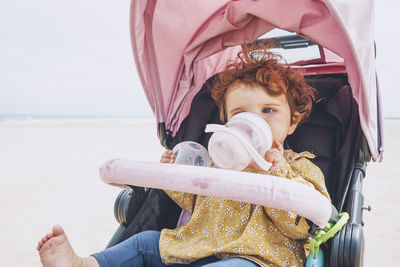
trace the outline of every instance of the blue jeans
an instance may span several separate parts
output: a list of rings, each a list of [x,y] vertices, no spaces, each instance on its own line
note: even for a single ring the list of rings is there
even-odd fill
[[[116,245],[101,252],[92,255],[97,261],[101,267],[117,267],[140,266],[163,267],[167,266],[162,261],[160,256],[159,247],[160,231],[146,231],[135,235],[124,241]],[[258,267],[259,265],[246,259],[237,257],[223,259],[219,259],[216,257],[212,256],[210,257],[204,258],[190,264],[179,264],[167,265],[173,267],[181,267],[185,266],[190,267],[198,267],[202,266],[213,267]]]

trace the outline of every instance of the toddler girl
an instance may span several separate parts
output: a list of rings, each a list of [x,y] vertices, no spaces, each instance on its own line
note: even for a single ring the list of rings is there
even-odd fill
[[[43,266],[55,266],[63,261],[72,266],[163,266],[167,265],[180,266],[304,266],[305,258],[304,246],[309,236],[308,231],[309,227],[306,220],[288,212],[258,205],[178,192],[166,191],[169,196],[183,209],[191,214],[190,222],[175,229],[164,229],[160,232],[156,231],[146,231],[138,234],[113,247],[86,258],[80,258],[73,251],[62,229],[58,225],[39,242],[38,248]],[[315,157],[309,152],[297,153],[283,147],[286,137],[294,132],[297,126],[309,115],[314,97],[314,90],[306,84],[302,75],[287,66],[278,63],[276,56],[263,47],[246,47],[238,56],[238,60],[231,62],[219,76],[219,80],[212,90],[212,96],[220,110],[221,121],[226,122],[236,114],[242,112],[250,112],[259,115],[270,125],[273,138],[273,146],[265,153],[265,160],[273,164],[268,174],[290,179],[313,187],[329,199],[321,170],[307,159]],[[174,163],[175,157],[169,149],[161,157],[162,163]],[[253,162],[244,170],[249,172],[266,173]]]

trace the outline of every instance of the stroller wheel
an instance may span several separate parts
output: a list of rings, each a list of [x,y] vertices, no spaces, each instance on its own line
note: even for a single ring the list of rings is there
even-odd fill
[[[128,190],[124,190],[120,192],[115,202],[114,209],[114,215],[117,222],[126,227],[133,218],[134,218],[138,211],[141,207],[147,194],[144,189],[145,188],[138,187]]]
[[[330,249],[330,258],[329,262],[331,267],[356,267],[363,266],[364,239],[362,226],[359,224],[349,223],[343,227],[341,231],[331,240]]]

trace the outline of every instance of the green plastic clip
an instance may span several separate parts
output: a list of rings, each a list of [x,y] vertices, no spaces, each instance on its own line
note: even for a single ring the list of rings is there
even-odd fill
[[[339,221],[335,224],[329,223],[322,229],[317,230],[315,237],[311,239],[310,244],[310,249],[313,254],[314,259],[315,259],[319,249],[320,245],[328,240],[334,236],[338,232],[342,229],[344,225],[348,222],[349,218],[349,214],[345,212],[339,214],[340,218]]]

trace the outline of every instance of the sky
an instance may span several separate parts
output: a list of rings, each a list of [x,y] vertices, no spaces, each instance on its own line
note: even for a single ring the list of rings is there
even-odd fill
[[[143,92],[136,70],[130,44],[129,29],[129,0],[110,1],[78,0],[63,1],[37,0],[33,1],[23,0],[0,0],[0,114],[40,114],[82,116],[118,116],[149,117],[153,116]],[[384,116],[388,118],[400,118],[400,106],[398,102],[400,92],[397,88],[397,78],[400,74],[399,68],[400,54],[395,50],[400,42],[400,30],[394,26],[400,25],[400,17],[397,12],[400,8],[400,2],[395,0],[376,0],[375,5],[375,38],[377,46],[377,69],[382,95]]]
[[[0,114],[57,114],[97,116],[136,116],[141,117],[152,116],[137,75],[130,44],[129,27],[129,1],[79,0],[62,1],[40,0],[31,1],[25,0],[14,1],[10,0],[0,0]]]

